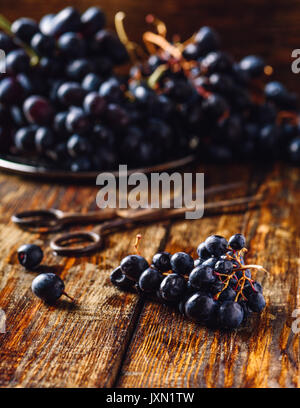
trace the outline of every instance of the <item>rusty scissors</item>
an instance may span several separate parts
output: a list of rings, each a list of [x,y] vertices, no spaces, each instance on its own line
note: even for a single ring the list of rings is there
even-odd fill
[[[161,208],[155,209],[151,208],[139,209],[114,209],[108,208],[86,213],[72,213],[66,212],[56,209],[46,209],[26,211],[16,214],[12,216],[12,221],[20,227],[28,230],[32,232],[45,233],[57,232],[65,227],[69,224],[84,223],[84,224],[99,223],[93,230],[82,230],[64,233],[53,238],[50,242],[50,246],[55,254],[63,256],[75,256],[84,255],[102,248],[104,235],[116,229],[132,226],[143,223],[159,221],[164,219],[179,218],[183,216],[186,211],[193,210],[190,208],[183,207],[181,208]],[[205,203],[204,207],[206,212],[228,208],[239,207],[251,204],[257,204],[262,197],[255,195]],[[205,189],[205,196],[216,194],[225,191],[241,186],[241,183],[233,183],[225,185],[213,186]],[[74,242],[82,244],[74,247]]]

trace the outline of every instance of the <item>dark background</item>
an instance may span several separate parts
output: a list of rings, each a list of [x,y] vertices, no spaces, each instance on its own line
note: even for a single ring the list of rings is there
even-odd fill
[[[300,92],[300,75],[293,74],[291,70],[291,53],[293,49],[300,48],[300,2],[296,0],[254,0],[250,1],[190,0],[96,0],[72,0],[68,1],[50,0],[37,1],[33,0],[0,0],[0,11],[11,21],[22,16],[38,19],[46,13],[56,12],[65,6],[73,5],[82,11],[92,5],[101,6],[106,12],[108,19],[108,26],[113,27],[114,14],[122,9],[127,15],[125,22],[130,39],[140,42],[142,33],[150,27],[145,22],[145,17],[148,13],[152,13],[167,23],[169,39],[174,33],[179,33],[183,40],[187,38],[202,25],[211,25],[219,31],[223,40],[223,48],[230,52],[237,58],[253,53],[259,54],[265,57],[267,62],[275,67],[274,78],[282,80],[287,84],[292,91]]]

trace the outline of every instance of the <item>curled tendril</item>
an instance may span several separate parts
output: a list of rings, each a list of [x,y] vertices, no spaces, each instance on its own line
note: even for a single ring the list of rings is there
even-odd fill
[[[117,34],[120,40],[123,44],[127,50],[127,51],[132,62],[134,63],[139,59],[145,59],[147,56],[143,49],[136,43],[132,41],[130,41],[125,30],[123,22],[126,16],[127,15],[123,12],[121,11],[115,14],[115,26]]]
[[[163,37],[166,38],[167,30],[166,24],[155,16],[151,14],[148,14],[146,17],[146,22],[155,26],[158,34]]]

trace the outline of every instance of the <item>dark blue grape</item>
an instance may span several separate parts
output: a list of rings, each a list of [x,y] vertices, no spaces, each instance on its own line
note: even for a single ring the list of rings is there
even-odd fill
[[[186,289],[186,282],[184,278],[180,275],[176,273],[172,273],[165,277],[162,282],[161,282],[159,291],[160,295],[164,301],[171,302],[178,301],[180,298],[184,293]]]
[[[170,261],[171,255],[167,252],[159,252],[154,255],[152,261],[153,265],[160,271],[162,272],[166,272],[170,270],[171,269],[171,265]]]
[[[228,300],[221,303],[217,315],[218,315],[218,319],[219,327],[223,329],[233,329],[238,328],[241,324],[243,320],[244,316],[244,312],[243,308],[240,304],[236,302],[231,300]]]
[[[68,140],[67,145],[68,152],[71,157],[78,158],[78,156],[81,156],[90,153],[91,149],[91,146],[89,140],[77,134],[73,134]]]
[[[91,122],[89,117],[86,112],[85,112],[80,108],[75,108],[73,107],[69,112],[66,118],[66,127],[67,129],[70,133],[83,134],[89,131],[91,127]]]
[[[149,266],[147,262],[142,256],[136,255],[128,255],[127,257],[123,258],[120,265],[123,273],[130,279],[135,281],[139,281],[138,280],[143,271],[147,269]]]
[[[123,273],[120,266],[119,266],[111,272],[110,279],[112,283],[120,289],[129,289],[133,286],[134,282],[126,277]]]
[[[198,47],[198,52],[199,56],[204,55],[219,48],[220,44],[220,40],[219,36],[213,28],[206,26],[204,26],[200,28],[200,29],[196,34],[195,39],[194,39]]]
[[[245,72],[246,72],[249,77],[254,78],[259,76],[263,74],[265,66],[265,63],[263,59],[259,57],[254,55],[250,55],[242,59],[239,64],[241,70]]]
[[[170,262],[172,271],[175,273],[183,275],[188,275],[192,270],[194,266],[194,261],[192,257],[188,254],[184,252],[178,252],[171,256]]]
[[[56,44],[54,37],[45,35],[41,33],[38,32],[32,37],[31,42],[31,46],[32,48],[37,54],[45,56],[52,56],[55,50]]]
[[[42,125],[50,123],[54,115],[54,111],[49,101],[45,97],[34,95],[29,97],[24,101],[23,108],[24,113],[26,118],[30,123]]]
[[[105,99],[102,97],[96,92],[90,92],[85,98],[83,103],[83,107],[86,113],[92,115],[96,117],[98,117],[104,113],[107,105]]]
[[[235,250],[239,250],[243,249],[246,245],[246,241],[245,237],[241,234],[233,234],[235,235],[231,236],[228,242],[230,247]]]
[[[70,165],[70,170],[73,172],[86,172],[91,170],[92,168],[92,163],[89,157],[87,156],[81,156],[83,157],[79,157],[73,160]]]
[[[14,21],[12,25],[11,26],[11,30],[18,38],[27,43],[30,43],[31,40],[34,35],[39,31],[39,27],[38,24],[32,19],[23,17]]]
[[[83,57],[85,53],[85,45],[84,41],[80,35],[76,33],[72,32],[68,32],[62,35],[61,35],[57,43],[58,48],[61,54],[65,57],[70,59]]]
[[[204,287],[205,285],[209,284],[213,284],[216,280],[216,275],[214,274],[214,270],[210,266],[206,265],[203,263],[192,270],[189,277],[189,281],[191,285],[192,286],[196,289],[200,289]]]
[[[195,293],[186,301],[185,306],[185,314],[187,317],[200,323],[207,323],[210,321],[214,314],[217,304],[211,296],[203,293]]]
[[[140,289],[145,292],[156,292],[160,286],[161,283],[164,277],[163,276],[160,271],[153,267],[149,267],[143,272],[139,278],[138,284]]]
[[[58,87],[57,94],[59,100],[63,105],[68,106],[74,105],[77,106],[81,106],[85,97],[87,93],[80,85],[79,83],[75,82],[66,82],[62,84]]]
[[[32,151],[35,149],[35,139],[36,127],[34,126],[28,126],[26,127],[22,127],[17,130],[14,136],[14,141],[15,145],[18,150],[23,152]]]
[[[28,72],[30,68],[30,59],[27,53],[22,49],[15,49],[17,50],[13,50],[7,54],[6,59],[6,71],[8,74],[15,75],[19,73],[21,73]]]
[[[262,293],[260,292],[252,292],[248,297],[248,303],[247,303],[250,309],[254,312],[261,313],[264,308],[265,308],[266,304],[266,302]]]
[[[43,253],[42,249],[38,246],[34,244],[26,244],[19,247],[18,252],[18,259],[21,265],[28,269],[33,269],[37,267],[41,262],[43,258]]]
[[[53,273],[42,273],[35,278],[32,283],[32,290],[34,294],[48,304],[52,304],[56,302],[64,293],[65,286],[64,283],[60,277]]]
[[[203,243],[200,243],[197,249],[198,256],[203,260],[205,260],[211,257],[211,253],[207,250],[205,243],[206,242],[201,242]]]
[[[79,59],[75,59],[69,62],[69,63],[66,68],[66,73],[67,77],[71,80],[78,81],[82,81],[85,76],[90,73],[94,71],[95,68],[93,63],[89,60],[85,58],[81,58]]]
[[[56,37],[61,35],[67,32],[76,32],[80,31],[81,27],[81,17],[79,12],[75,8],[71,7],[66,7],[57,14],[51,18],[50,24],[51,26],[49,34],[50,34]]]
[[[98,91],[100,86],[101,85],[103,81],[102,80],[97,74],[93,73],[88,73],[84,78],[82,81],[82,88],[89,92],[96,91]]]
[[[104,97],[107,101],[112,102],[119,102],[121,98],[122,94],[120,86],[120,84],[116,78],[111,78],[106,81],[102,83],[99,89],[99,92],[100,96]]]
[[[83,13],[81,17],[82,27],[82,31],[85,35],[90,36],[94,34],[98,31],[104,28],[106,21],[105,15],[101,8],[97,7],[90,7]]]
[[[52,148],[55,142],[55,137],[52,131],[49,127],[39,127],[36,132],[35,135],[35,144],[37,151],[43,153],[47,151],[48,149]]]
[[[226,239],[223,237],[219,235],[210,235],[205,241],[205,245],[210,254],[218,257],[226,253],[228,247],[228,243]]]
[[[221,259],[216,262],[214,269],[217,272],[223,274],[228,274],[232,273],[233,269],[233,263],[232,261],[225,258],[226,259]]]
[[[291,141],[288,147],[288,151],[289,159],[294,163],[299,165],[300,163],[300,137],[297,137]]]

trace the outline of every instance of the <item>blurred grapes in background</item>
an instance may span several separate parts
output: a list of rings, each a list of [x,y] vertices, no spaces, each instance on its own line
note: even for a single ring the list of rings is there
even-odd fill
[[[253,54],[258,54],[264,57],[268,63],[275,67],[274,78],[281,80],[293,91],[300,92],[300,82],[297,75],[293,74],[291,70],[291,53],[293,49],[300,48],[299,26],[300,22],[300,3],[295,0],[275,0],[271,2],[266,0],[227,1],[213,0],[166,0],[159,2],[147,0],[96,0],[74,0],[70,1],[54,0],[45,1],[41,0],[1,0],[1,11],[11,22],[21,16],[29,16],[35,19],[41,18],[44,14],[59,11],[64,7],[72,5],[83,11],[90,6],[101,6],[106,13],[109,27],[114,27],[114,15],[121,10],[126,13],[126,29],[130,39],[141,43],[141,37],[147,26],[144,19],[147,14],[152,13],[165,22],[168,28],[168,38],[172,39],[172,35],[180,33],[182,40],[186,39],[202,26],[207,25],[214,27],[220,34],[222,38],[222,48],[233,54],[236,60],[246,55]]]

